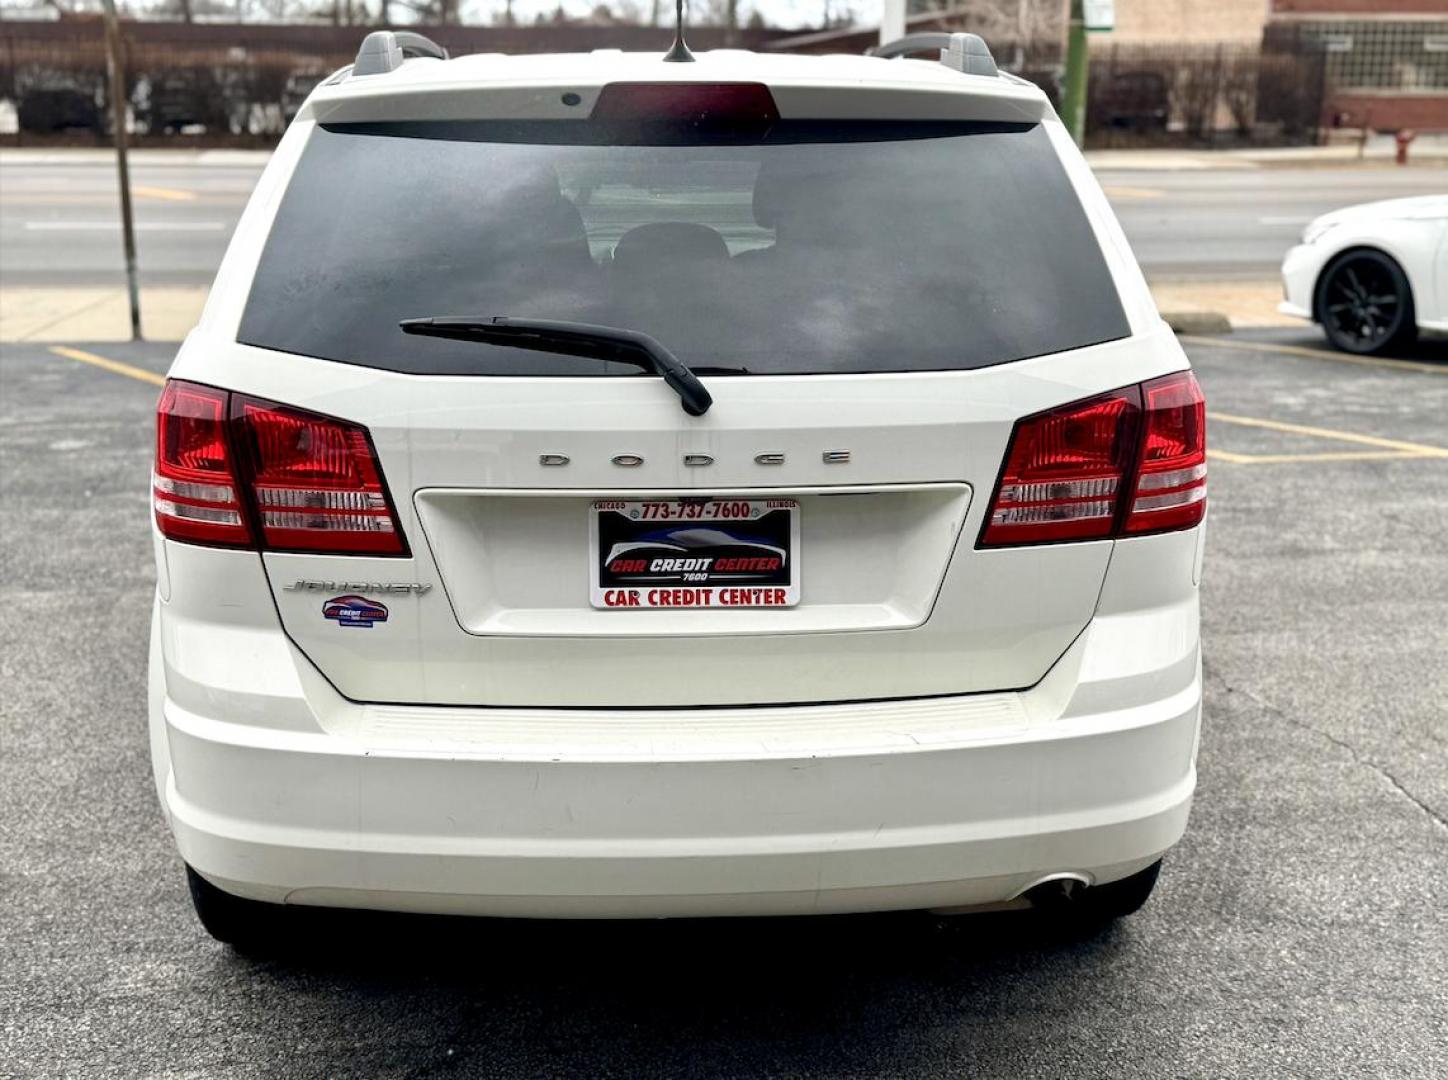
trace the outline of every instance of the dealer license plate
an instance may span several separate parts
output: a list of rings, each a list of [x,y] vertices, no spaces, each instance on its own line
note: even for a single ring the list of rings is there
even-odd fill
[[[792,499],[683,498],[633,501],[597,500],[590,508],[591,604],[598,609],[655,609],[791,607],[799,602],[799,504]]]

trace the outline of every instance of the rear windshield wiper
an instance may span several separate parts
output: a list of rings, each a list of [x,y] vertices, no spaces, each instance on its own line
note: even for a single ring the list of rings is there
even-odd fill
[[[679,396],[685,413],[702,416],[712,404],[712,396],[692,370],[656,339],[642,332],[577,322],[496,316],[479,318],[466,316],[410,318],[398,322],[404,333],[629,363],[654,370]]]

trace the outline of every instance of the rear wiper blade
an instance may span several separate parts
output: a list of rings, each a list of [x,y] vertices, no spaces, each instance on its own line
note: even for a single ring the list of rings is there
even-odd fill
[[[704,414],[712,404],[712,396],[692,370],[661,343],[644,332],[577,322],[500,316],[480,317],[415,317],[398,322],[405,333],[622,362],[651,369],[679,395],[685,412],[696,417]]]

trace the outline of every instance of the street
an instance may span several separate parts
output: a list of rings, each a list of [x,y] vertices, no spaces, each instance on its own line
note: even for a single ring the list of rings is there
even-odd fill
[[[1103,171],[1099,175],[1147,276],[1153,279],[1275,279],[1282,257],[1311,218],[1335,208],[1377,199],[1448,191],[1448,169],[1419,166],[1407,169],[1310,167],[1167,171]],[[114,164],[89,154],[77,164],[0,158],[0,276],[8,287],[113,285],[123,283]],[[132,167],[142,285],[203,287],[209,285],[246,199],[261,169],[249,156],[222,157],[211,163],[137,164]]]
[[[1444,769],[1448,586],[1443,547],[1448,521],[1448,349],[1425,346],[1394,361],[1352,360],[1323,351],[1315,333],[1284,331],[1185,341],[1210,402],[1211,506],[1203,601],[1206,699],[1198,794],[1190,826],[1145,911],[1097,937],[1071,937],[1028,915],[843,917],[778,921],[526,924],[366,915],[300,917],[290,953],[250,960],[210,941],[192,917],[180,863],[157,806],[147,751],[144,672],[153,575],[147,515],[155,378],[170,362],[171,345],[6,345],[0,367],[3,730],[0,958],[3,1076],[483,1076],[1440,1077],[1448,1073],[1448,911],[1448,769]],[[1191,263],[1259,269],[1298,225],[1257,225],[1268,214],[1302,217],[1367,194],[1330,177],[1296,201],[1255,175],[1119,177],[1121,183],[1171,192],[1119,204],[1144,256],[1166,266],[1195,229],[1223,239]],[[6,174],[5,279],[72,280],[114,263],[113,234],[26,232],[25,220],[82,220],[103,172],[77,169],[19,202]],[[199,282],[218,253],[250,173],[217,169],[203,175],[146,171],[137,183],[204,192],[193,202],[143,207],[142,221],[223,222],[223,229],[141,233],[149,272]],[[1188,206],[1169,246],[1155,217]],[[1254,182],[1256,203],[1213,186]],[[1400,175],[1363,172],[1354,184]]]

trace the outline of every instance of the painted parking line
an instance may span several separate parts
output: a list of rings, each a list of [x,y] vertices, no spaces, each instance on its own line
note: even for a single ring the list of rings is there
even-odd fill
[[[158,386],[164,385],[165,377],[149,370],[82,350],[64,346],[51,346],[48,351],[56,355],[88,364],[121,375]]]
[[[1258,428],[1290,434],[1304,435],[1328,440],[1352,443],[1369,446],[1410,456],[1448,458],[1448,448],[1385,438],[1340,430],[1216,412],[1207,412],[1208,420],[1215,422]]]
[[[1208,450],[1208,458],[1233,465],[1311,463],[1412,459],[1448,459],[1448,448],[1365,435],[1359,433],[1210,411],[1207,416],[1212,423],[1244,426],[1332,441],[1349,443],[1375,448],[1370,450],[1251,454],[1213,448]]]
[[[1178,340],[1183,343],[1234,350],[1275,354],[1402,370],[1441,375],[1448,375],[1448,364],[1436,364],[1381,357],[1361,356],[1331,350],[1273,343],[1241,341],[1223,337],[1213,337],[1193,335],[1178,335]]]
[[[1357,451],[1285,454],[1245,454],[1209,448],[1208,458],[1230,464],[1250,465],[1267,464],[1316,463],[1416,459],[1426,459],[1433,455],[1401,451]]]
[[[1257,464],[1323,461],[1380,460],[1411,458],[1448,458],[1448,448],[1388,439],[1352,432],[1209,411],[1208,419],[1215,423],[1233,424],[1375,447],[1373,451],[1346,451],[1303,454],[1245,454],[1217,449],[1209,450],[1210,458],[1231,464]],[[120,361],[69,346],[49,346],[50,353],[157,386],[165,385],[163,375]]]
[[[1116,185],[1103,185],[1103,191],[1109,198],[1130,199],[1150,199],[1164,197],[1164,190]]]

